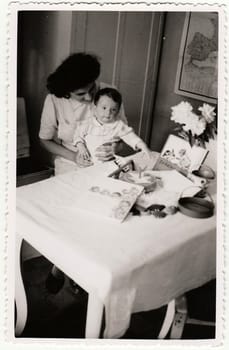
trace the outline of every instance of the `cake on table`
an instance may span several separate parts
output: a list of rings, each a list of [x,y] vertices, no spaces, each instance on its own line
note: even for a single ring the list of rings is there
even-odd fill
[[[154,191],[157,185],[157,182],[161,180],[158,177],[154,176],[152,171],[147,170],[143,171],[137,171],[133,170],[125,173],[121,173],[119,178],[124,181],[138,185],[140,185],[144,187],[146,193]]]

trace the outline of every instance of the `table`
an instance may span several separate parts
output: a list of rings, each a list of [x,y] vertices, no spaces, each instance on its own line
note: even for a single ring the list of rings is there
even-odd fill
[[[216,277],[216,216],[205,219],[196,219],[185,216],[180,213],[160,219],[149,216],[140,217],[130,216],[122,223],[111,221],[77,209],[75,204],[80,200],[82,189],[88,186],[99,176],[103,176],[105,169],[103,165],[68,173],[26,186],[17,189],[16,246],[16,283],[15,294],[17,309],[16,335],[20,335],[26,323],[27,311],[26,297],[21,276],[20,263],[20,252],[22,240],[24,239],[89,293],[86,328],[85,336],[90,339],[99,337],[102,315],[105,306],[106,325],[103,337],[108,338],[117,338],[123,335],[129,325],[131,313],[155,309],[167,304],[187,291],[198,287]]]

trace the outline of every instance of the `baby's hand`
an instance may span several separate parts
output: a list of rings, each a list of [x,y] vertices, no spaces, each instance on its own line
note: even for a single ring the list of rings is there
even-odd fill
[[[139,149],[147,156],[148,160],[150,160],[152,156],[152,152],[151,151],[146,145],[142,144],[139,146]]]

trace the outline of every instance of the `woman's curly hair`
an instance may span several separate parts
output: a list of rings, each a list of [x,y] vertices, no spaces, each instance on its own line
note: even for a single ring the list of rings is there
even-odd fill
[[[97,57],[93,55],[85,53],[76,53],[71,55],[63,61],[55,71],[48,77],[47,82],[47,87],[50,93],[54,94],[57,97],[61,97],[70,98],[70,92],[74,92],[72,91],[83,88],[89,84],[94,82],[98,77],[100,73],[100,64]]]

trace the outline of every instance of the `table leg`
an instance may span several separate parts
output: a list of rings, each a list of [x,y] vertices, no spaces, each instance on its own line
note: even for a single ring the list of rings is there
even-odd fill
[[[18,235],[16,233],[15,244],[15,296],[17,315],[16,321],[15,332],[16,336],[19,336],[23,331],[26,323],[27,317],[27,302],[21,271],[21,248],[23,239]]]
[[[93,293],[89,293],[87,311],[86,328],[85,333],[85,337],[88,338],[99,338],[101,329],[103,312],[104,306],[100,299],[97,298]]]
[[[175,314],[175,300],[171,300],[173,301],[170,301],[167,307],[166,313],[163,324],[162,325],[160,332],[158,336],[158,339],[164,339],[166,336],[173,322]]]

